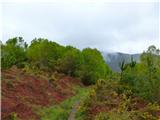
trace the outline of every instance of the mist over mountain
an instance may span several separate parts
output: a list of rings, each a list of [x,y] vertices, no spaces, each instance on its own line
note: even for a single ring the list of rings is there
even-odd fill
[[[120,64],[124,59],[126,63],[129,63],[131,60],[131,56],[133,56],[133,60],[135,60],[137,62],[141,61],[140,60],[140,55],[142,54],[130,54],[118,52],[101,52],[103,57],[104,57],[104,59],[109,66],[113,71],[120,72],[119,62]]]

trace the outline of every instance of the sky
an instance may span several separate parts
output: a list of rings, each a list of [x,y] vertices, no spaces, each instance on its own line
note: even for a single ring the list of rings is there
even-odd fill
[[[153,44],[160,48],[159,29],[159,21],[160,15],[159,6],[160,4],[157,2],[118,2],[106,2],[104,1],[98,2],[98,0],[83,2],[74,2],[70,0],[62,1],[58,2],[42,1],[29,2],[25,1],[26,2],[13,1],[9,0],[6,2],[2,2],[0,7],[1,11],[0,15],[2,19],[1,24],[1,38],[3,43],[10,38],[20,36],[22,36],[27,43],[29,43],[35,38],[46,38],[50,40],[54,41],[62,45],[71,45],[80,49],[88,47],[95,48],[99,49],[100,51],[113,52],[136,53],[142,52],[147,49],[148,46]]]

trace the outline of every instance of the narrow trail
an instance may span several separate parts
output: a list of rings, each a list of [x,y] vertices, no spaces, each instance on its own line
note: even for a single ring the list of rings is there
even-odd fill
[[[77,111],[77,109],[80,103],[80,100],[77,100],[74,104],[70,113],[68,120],[75,120],[75,116]]]

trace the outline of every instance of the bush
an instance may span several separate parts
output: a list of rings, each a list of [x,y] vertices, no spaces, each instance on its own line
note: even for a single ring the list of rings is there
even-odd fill
[[[60,59],[62,52],[61,54],[61,49],[62,51],[63,47],[54,42],[49,41],[46,39],[38,38],[40,39],[34,39],[31,43],[31,44],[28,49],[27,52],[27,56],[30,63],[34,66],[42,70],[54,70],[55,68],[56,61],[57,61],[59,57]]]
[[[5,43],[7,44],[1,45],[2,51],[1,58],[1,62],[2,68],[9,68],[14,65],[16,65],[20,67],[25,67],[21,64],[27,60],[26,55],[26,51],[27,45],[24,41],[22,37],[17,37],[10,39]]]
[[[80,68],[80,67],[83,63],[83,57],[80,51],[80,50],[77,49],[73,47],[69,46],[67,46],[64,51],[63,54],[63,56],[58,60],[57,65],[57,69],[58,71],[66,74],[72,76],[78,76],[78,74],[77,74]]]
[[[101,78],[106,78],[110,71],[109,67],[106,64],[100,52],[96,49],[86,48],[87,49],[83,49],[82,54],[84,59],[84,63],[81,67],[80,75],[83,83],[87,85],[94,84],[95,84],[98,79]]]
[[[160,52],[158,52],[158,48],[157,50],[154,46],[150,46],[146,52],[145,52],[141,55],[141,59],[140,63],[137,64],[133,67],[130,66],[126,68],[124,72],[123,70],[123,76],[121,80],[120,79],[120,83],[125,85],[129,85],[132,90],[133,90],[134,94],[143,98],[149,100],[153,102],[159,102],[160,104],[160,76],[159,78],[160,70],[160,55],[159,57]]]

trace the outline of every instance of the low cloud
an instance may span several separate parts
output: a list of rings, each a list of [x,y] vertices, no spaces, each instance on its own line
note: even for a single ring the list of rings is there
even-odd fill
[[[72,45],[81,49],[88,47],[96,48],[102,51],[117,51],[129,53],[134,53],[141,52],[147,48],[150,44],[154,44],[160,48],[159,31],[159,6],[156,2],[154,3],[117,3],[95,4],[71,4],[37,3],[3,3],[2,8],[2,15],[3,21],[2,28],[3,32],[2,41],[5,42],[9,38],[17,36],[22,36],[29,43],[33,38],[38,37],[43,37],[57,42],[63,45]]]

